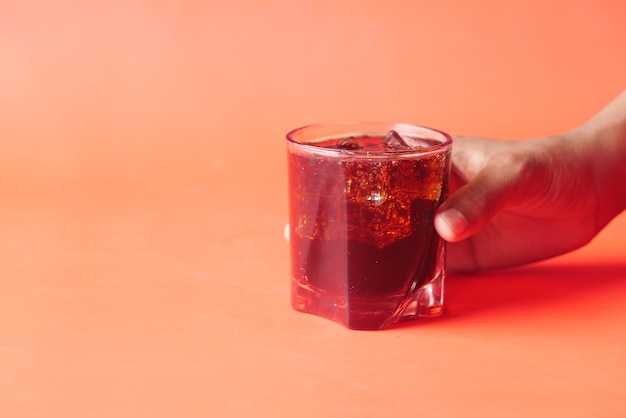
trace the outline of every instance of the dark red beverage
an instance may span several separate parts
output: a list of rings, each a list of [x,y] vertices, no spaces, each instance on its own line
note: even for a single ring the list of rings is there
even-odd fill
[[[355,329],[379,329],[398,321],[415,300],[416,291],[442,275],[443,243],[434,231],[432,220],[435,210],[446,196],[449,167],[449,147],[442,152],[426,152],[431,148],[437,149],[441,141],[403,138],[395,132],[388,135],[362,134],[328,138],[305,146],[289,144],[290,231],[292,290],[292,305],[297,310],[316,314],[333,320]],[[441,303],[434,303],[424,315],[438,314],[441,309]]]

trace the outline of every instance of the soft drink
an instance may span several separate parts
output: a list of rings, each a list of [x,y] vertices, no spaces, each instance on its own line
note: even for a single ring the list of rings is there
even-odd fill
[[[290,144],[288,165],[290,200],[290,231],[292,290],[292,305],[297,310],[329,318],[353,329],[379,329],[395,323],[412,309],[414,316],[432,316],[441,312],[442,295],[427,295],[426,309],[409,306],[421,303],[415,297],[418,291],[435,279],[442,280],[444,244],[434,230],[432,219],[435,211],[448,193],[449,148],[441,150],[441,142],[426,138],[403,137],[394,130],[386,134],[353,134],[324,139],[304,145]],[[440,293],[444,290],[439,286],[429,290]]]

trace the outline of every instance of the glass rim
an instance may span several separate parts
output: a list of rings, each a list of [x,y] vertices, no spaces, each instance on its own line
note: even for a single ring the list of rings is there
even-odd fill
[[[286,135],[288,145],[299,148],[311,153],[337,157],[341,156],[350,157],[381,157],[385,158],[419,156],[442,153],[451,148],[453,141],[452,136],[440,130],[421,125],[406,123],[349,121],[342,121],[338,122],[316,123],[303,126],[289,131]],[[315,144],[324,140],[367,134],[385,136],[390,130],[395,130],[401,135],[416,139],[431,139],[439,142],[430,146],[416,147],[404,150],[392,151],[379,151],[342,149],[320,146]]]

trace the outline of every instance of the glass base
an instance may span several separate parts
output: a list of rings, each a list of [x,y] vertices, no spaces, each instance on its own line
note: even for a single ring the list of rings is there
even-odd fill
[[[373,297],[369,296],[360,296],[332,293],[310,287],[292,278],[291,295],[292,306],[295,310],[320,316],[341,324],[350,329],[373,330],[387,328],[401,321],[418,318],[438,316],[443,312],[444,280],[444,273],[441,269],[432,280],[407,294],[398,294]]]

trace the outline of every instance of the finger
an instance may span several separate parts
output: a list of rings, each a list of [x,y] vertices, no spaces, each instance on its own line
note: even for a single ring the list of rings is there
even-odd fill
[[[291,241],[290,240],[290,225],[288,224],[286,224],[284,228],[284,237],[287,242]]]
[[[452,242],[460,241],[474,234],[486,224],[502,209],[516,205],[525,200],[531,192],[532,184],[538,181],[539,172],[533,170],[530,158],[517,156],[513,154],[504,154],[492,159],[486,167],[473,179],[450,196],[439,208],[434,221],[437,232],[446,240]]]

